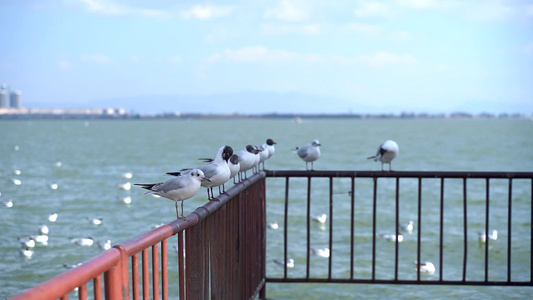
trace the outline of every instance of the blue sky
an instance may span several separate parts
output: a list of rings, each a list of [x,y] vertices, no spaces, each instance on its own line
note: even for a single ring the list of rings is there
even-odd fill
[[[316,1],[283,0],[279,1],[173,1],[79,0],[2,0],[0,7],[0,82],[22,91],[24,106],[55,106],[86,107],[94,104],[123,105],[127,99],[177,99],[169,110],[212,111],[249,113],[285,111],[283,104],[292,95],[311,99],[301,108],[305,112],[450,112],[460,110],[474,112],[533,112],[533,1],[464,0]],[[224,111],[216,106],[217,95],[234,96],[236,101],[260,94],[270,95],[273,101],[263,100],[240,111],[237,107]],[[189,96],[199,99],[205,96],[203,103],[182,103]]]

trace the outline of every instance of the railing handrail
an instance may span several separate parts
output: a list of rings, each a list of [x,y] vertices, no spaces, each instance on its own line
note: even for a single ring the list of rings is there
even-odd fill
[[[357,177],[370,178],[379,177],[402,178],[478,178],[482,179],[491,178],[499,179],[503,178],[522,179],[529,179],[533,178],[533,172],[529,172],[481,171],[471,172],[473,171],[379,171],[357,170],[317,170],[313,171],[299,170],[265,170],[266,176],[269,177]]]

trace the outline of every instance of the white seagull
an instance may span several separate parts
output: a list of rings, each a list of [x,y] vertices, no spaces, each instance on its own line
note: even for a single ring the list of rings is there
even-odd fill
[[[254,167],[259,160],[258,153],[261,151],[255,147],[251,145],[247,145],[245,149],[243,150],[237,151],[236,154],[238,156],[239,160],[240,170],[241,174],[244,173],[244,177],[247,178],[247,176],[246,171]]]
[[[44,234],[39,234],[41,235],[32,236],[32,237],[36,242],[46,246],[47,244],[48,246],[48,242],[49,238],[48,235]]]
[[[89,247],[93,245],[94,244],[94,240],[92,237],[88,237],[86,238],[75,238],[71,239],[71,242],[78,245],[83,246]]]
[[[235,183],[235,176],[240,172],[240,168],[239,157],[237,154],[233,154],[230,158],[228,162],[228,164],[230,171],[230,178],[233,178],[233,182]]]
[[[127,173],[123,173],[122,176],[123,178],[127,179],[131,179],[133,176],[134,175],[130,172],[125,172]]]
[[[27,258],[31,258],[34,252],[32,252],[34,251],[28,248],[22,248],[24,249],[20,249],[20,251],[21,255],[22,255]]]
[[[228,161],[233,154],[233,149],[227,145],[220,148],[217,153],[214,160],[208,163],[201,166],[195,167],[202,171],[205,177],[209,179],[208,181],[202,181],[201,186],[207,188],[208,199],[211,200],[215,198],[214,196],[213,187],[219,187],[219,194],[220,192],[220,186],[224,186],[225,183],[230,179],[231,173],[228,163]],[[183,169],[179,172],[168,172],[167,174],[175,176],[180,174],[185,175],[191,170],[188,169]]]
[[[86,217],[87,221],[92,224],[95,225],[101,225],[103,221],[103,217],[95,218]]]
[[[400,225],[400,229],[409,233],[413,233],[412,232],[414,228],[414,221],[410,220],[407,224],[402,224]]]
[[[45,224],[44,224],[40,226],[39,229],[40,234],[47,235],[48,235],[49,231],[49,229],[47,225]]]
[[[492,230],[492,231],[488,236],[489,239],[492,240],[497,240],[498,234],[497,230]],[[485,232],[478,232],[480,242],[485,243],[487,239],[487,236]]]
[[[270,222],[272,223],[267,223],[268,228],[275,230],[276,230],[280,227],[279,226],[277,222]]]
[[[271,138],[267,139],[266,143],[262,145],[265,145],[266,150],[268,150],[268,159],[272,157],[275,153],[275,147],[276,141],[275,143]]]
[[[313,164],[320,156],[320,149],[319,147],[321,146],[320,142],[316,139],[309,144],[299,147],[296,148],[296,152],[299,157],[306,162],[306,170],[309,170],[308,165],[308,163],[311,163],[311,170],[313,170]]]
[[[6,208],[12,208],[13,206],[13,201],[11,200],[7,201],[5,201],[4,204]]]
[[[294,268],[295,265],[294,260],[295,259],[289,258],[286,264],[287,268]],[[278,260],[274,260],[275,263],[281,266],[284,266],[285,265],[282,261]]]
[[[313,220],[314,221],[319,222],[317,223],[324,224],[327,220],[327,214],[323,213],[323,214],[316,216],[312,218]]]
[[[416,261],[414,262],[415,266],[415,270],[417,270],[421,273],[433,274],[434,273],[436,269],[433,263],[429,262],[430,261],[423,262],[419,264]]]
[[[395,241],[401,242],[405,239],[404,238],[402,234],[400,232],[397,237],[395,234],[383,235],[383,238],[392,242],[397,242]]]
[[[56,222],[58,217],[58,214],[56,213],[51,213],[53,214],[49,214],[48,219],[51,222]]]
[[[119,184],[118,183],[118,187],[123,190],[127,190],[126,191],[131,189],[131,183],[129,182],[125,182],[127,183]]]
[[[314,248],[310,248],[311,252],[316,255],[321,257],[328,258],[330,257],[330,249],[328,248],[318,249]]]
[[[34,237],[30,236],[27,239],[19,238],[19,242],[21,243],[22,247],[27,248],[34,248],[36,244]]]
[[[121,200],[123,203],[127,204],[131,204],[132,200],[131,196],[124,196],[126,197],[122,197]]]
[[[258,153],[259,159],[259,164],[258,164],[264,171],[264,161],[268,159],[269,153],[265,145],[267,144],[262,144],[262,145],[257,147],[260,152]]]
[[[104,250],[106,250],[110,249],[112,245],[111,244],[111,240],[107,240],[103,243],[99,242],[97,243],[100,248]]]
[[[376,155],[366,158],[369,159],[374,159],[375,161],[379,161],[381,162],[382,172],[383,170],[383,164],[389,164],[389,171],[391,171],[391,161],[397,156],[399,152],[399,148],[397,143],[391,140],[388,140],[381,144],[377,151]]]
[[[134,184],[150,191],[145,194],[155,194],[174,201],[176,209],[177,217],[186,220],[183,214],[183,201],[193,197],[199,190],[201,186],[201,182],[205,180],[209,181],[201,170],[197,169],[194,169],[189,172],[180,176],[176,176],[164,182],[148,184]],[[178,201],[181,201],[182,214],[180,216],[178,212]]]

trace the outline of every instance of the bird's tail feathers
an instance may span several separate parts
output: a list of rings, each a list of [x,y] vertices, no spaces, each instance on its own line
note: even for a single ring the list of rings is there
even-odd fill
[[[212,162],[213,162],[213,159],[211,158],[199,158],[197,159],[205,162],[209,162],[207,163]]]
[[[175,176],[180,176],[182,172],[181,172],[177,171],[179,172],[169,172],[165,173],[168,175]]]
[[[367,157],[367,159],[376,159],[376,156],[369,156],[371,157]]]

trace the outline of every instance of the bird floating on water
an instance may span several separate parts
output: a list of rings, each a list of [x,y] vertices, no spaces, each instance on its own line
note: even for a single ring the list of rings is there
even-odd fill
[[[311,169],[312,171],[314,167],[313,165],[314,161],[318,160],[320,156],[320,146],[321,146],[320,142],[316,139],[315,139],[309,144],[307,144],[301,147],[297,147],[295,150],[297,155],[306,163],[306,170],[308,170],[309,172],[308,163],[311,163]]]
[[[487,240],[487,234],[484,232],[478,232],[478,234],[480,242],[485,243]],[[492,231],[488,236],[489,239],[492,240],[497,240],[498,236],[498,234],[497,230],[492,230]]]
[[[278,260],[274,260],[275,263],[281,266],[287,265],[285,266],[288,268],[294,268],[295,264],[294,259],[291,258],[290,257],[285,265],[282,261]]]
[[[78,245],[83,246],[89,247],[93,245],[94,244],[94,240],[92,237],[88,237],[86,238],[75,238],[71,239],[71,242]]]
[[[312,220],[321,224],[322,224],[326,223],[327,219],[327,214],[323,213],[320,215],[312,217]]]
[[[270,222],[272,223],[268,223],[267,226],[271,229],[276,230],[280,227],[279,226],[277,222]]]
[[[409,233],[413,233],[412,232],[414,228],[414,221],[410,220],[407,224],[402,224],[400,225],[400,229]]]
[[[384,170],[383,168],[383,164],[389,164],[389,171],[391,171],[391,163],[393,159],[397,156],[399,152],[399,148],[397,143],[391,140],[388,140],[381,144],[377,151],[376,155],[368,157],[368,159],[373,159],[376,161],[380,161],[381,163],[382,171]]]
[[[324,249],[316,248],[310,248],[311,252],[316,255],[320,257],[329,258],[330,256],[330,249],[328,248],[322,248]]]
[[[394,242],[399,241],[397,242],[402,242],[404,239],[404,237],[400,232],[397,237],[395,234],[386,234],[382,236],[384,238],[389,241]]]
[[[56,213],[51,213],[53,214],[49,214],[48,219],[51,222],[56,222],[58,217],[58,214]]]
[[[434,264],[428,261],[424,262],[418,263],[416,261],[414,262],[415,266],[415,270],[417,270],[421,273],[431,274],[435,273],[436,268],[435,268]]]

